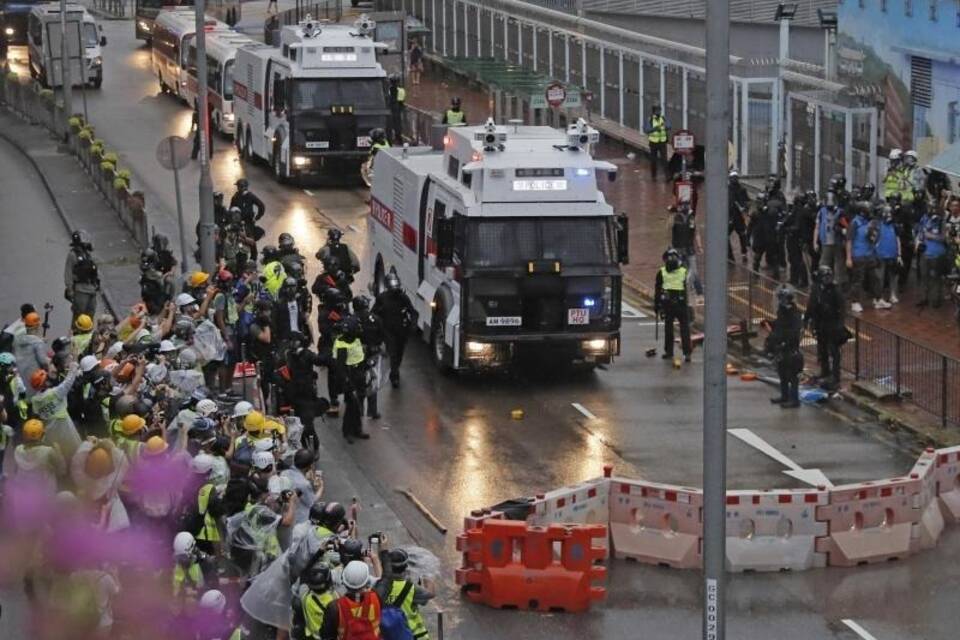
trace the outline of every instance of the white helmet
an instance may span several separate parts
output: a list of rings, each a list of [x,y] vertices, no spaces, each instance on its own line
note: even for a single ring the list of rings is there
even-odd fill
[[[252,456],[252,463],[253,467],[259,470],[264,470],[274,465],[275,461],[273,456],[270,452],[264,451],[255,451]]]
[[[181,531],[175,536],[173,544],[174,556],[186,556],[192,553],[196,545],[195,537],[190,533],[186,531]]]
[[[191,467],[194,472],[198,474],[208,474],[213,470],[215,463],[215,459],[211,455],[204,453],[200,453],[192,459]]]
[[[198,353],[192,348],[185,348],[179,355],[178,364],[181,369],[189,369],[195,367],[198,361]]]
[[[905,152],[904,156],[908,158],[913,158],[911,159],[916,160],[918,159],[918,155],[916,151],[911,149]]]
[[[274,475],[269,478],[268,483],[268,491],[270,494],[279,495],[285,491],[289,491],[293,489],[292,482],[288,476]]]
[[[253,409],[252,403],[245,401],[238,401],[234,407],[233,412],[233,417],[236,418],[244,417],[250,413]]]
[[[254,450],[258,452],[272,452],[275,448],[275,444],[272,438],[266,437],[268,438],[261,438],[254,441]]]
[[[889,160],[900,160],[903,154],[902,150],[898,148],[895,148],[890,151],[888,156]]]
[[[212,610],[217,613],[222,613],[226,605],[226,598],[222,592],[216,589],[207,591],[200,597],[199,606],[204,609]]]
[[[200,416],[207,417],[217,412],[218,408],[216,402],[208,398],[204,398],[197,403],[196,410]]]
[[[167,353],[176,351],[177,349],[173,342],[165,339],[160,342],[159,353]]]
[[[182,293],[177,296],[175,303],[178,308],[185,306],[191,305],[196,303],[196,299],[188,293]]]
[[[107,350],[105,354],[105,357],[113,359],[117,357],[123,350],[125,346],[123,342],[118,341],[111,345]]]
[[[99,364],[99,360],[95,356],[91,355],[87,355],[80,359],[80,368],[83,373],[88,373],[96,368]]]
[[[343,570],[341,578],[342,582],[349,590],[356,591],[364,588],[368,586],[370,581],[370,573],[368,565],[361,561],[354,560],[348,563]]]

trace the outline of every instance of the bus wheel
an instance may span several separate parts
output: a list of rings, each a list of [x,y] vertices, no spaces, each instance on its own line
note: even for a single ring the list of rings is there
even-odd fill
[[[252,145],[252,139],[249,127],[247,128],[245,134],[245,140],[244,144],[245,148],[245,156],[248,161],[253,160],[254,155]]]
[[[440,300],[437,305],[432,317],[431,326],[431,357],[437,369],[445,374],[450,371],[448,355],[448,349],[445,343],[445,311]]]
[[[280,157],[281,153],[281,148],[280,144],[276,144],[274,148],[274,152],[272,156],[272,162],[275,179],[282,184],[286,182],[287,178],[285,175],[285,167],[281,161]]]
[[[161,94],[169,93],[170,89],[163,80],[162,75],[158,70],[158,80]]]

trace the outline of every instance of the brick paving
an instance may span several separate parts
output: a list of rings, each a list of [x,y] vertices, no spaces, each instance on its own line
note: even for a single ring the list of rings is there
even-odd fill
[[[630,220],[631,263],[624,267],[625,279],[635,288],[648,293],[652,288],[654,273],[661,263],[660,256],[669,242],[668,217],[666,209],[673,201],[671,186],[662,180],[654,182],[650,178],[649,165],[642,153],[632,160],[627,157],[629,149],[616,142],[603,142],[595,151],[597,156],[615,163],[620,169],[617,180],[612,183],[603,180],[600,187],[616,210],[626,212]],[[912,275],[910,283],[901,296],[901,302],[890,310],[878,311],[868,308],[860,315],[863,319],[952,357],[960,358],[960,328],[953,317],[949,299],[945,294],[945,305],[940,309],[919,309],[915,307],[920,291]],[[459,96],[471,124],[483,121],[490,112],[488,95],[484,90],[468,86],[454,78],[441,76],[437,69],[425,72],[420,86],[408,87],[408,101],[412,106],[437,113],[445,110],[452,96]]]

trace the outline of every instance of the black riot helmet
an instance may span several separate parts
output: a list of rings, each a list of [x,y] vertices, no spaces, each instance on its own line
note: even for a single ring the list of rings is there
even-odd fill
[[[278,240],[279,249],[287,251],[293,250],[295,245],[295,241],[293,237],[290,233],[284,232],[279,235]]]
[[[213,197],[215,206],[222,206],[224,201],[224,193],[219,191],[213,192]]]
[[[386,274],[384,281],[385,286],[387,290],[399,290],[401,287],[401,282],[398,274],[392,270]]]
[[[370,131],[370,138],[373,143],[382,143],[386,141],[386,134],[384,128],[375,128]]]
[[[88,251],[92,251],[93,247],[89,234],[84,230],[76,230],[71,235],[71,247],[82,249]]]
[[[145,271],[156,268],[159,264],[159,257],[156,251],[150,247],[142,251],[140,255],[140,267],[141,271]]]
[[[462,103],[460,97],[453,97],[451,100],[451,107],[454,109],[458,109],[460,108]]]
[[[792,307],[795,303],[795,292],[793,288],[788,285],[782,285],[777,289],[776,294],[779,306],[782,307]]]
[[[834,273],[832,268],[826,265],[821,265],[818,269],[816,273],[818,281],[824,286],[832,285],[834,281]]]
[[[671,246],[664,253],[662,257],[668,270],[672,271],[679,267],[681,260],[679,251]]]
[[[360,295],[353,298],[352,302],[354,313],[359,314],[368,312],[370,309],[370,301],[365,295]]]
[[[344,338],[350,341],[358,339],[362,332],[362,327],[357,317],[355,316],[349,316],[340,323],[340,331]]]
[[[328,245],[335,246],[339,244],[343,234],[341,230],[334,228],[332,228],[327,231]]]
[[[292,299],[296,294],[298,286],[298,282],[295,278],[287,276],[284,280],[281,286],[280,295],[288,299]]]
[[[312,566],[301,574],[300,581],[313,591],[322,592],[329,590],[332,586],[332,578],[330,568],[321,562],[315,562]]]
[[[262,250],[262,262],[265,264],[275,261],[278,251],[277,247],[272,245],[265,245]]]
[[[236,181],[235,185],[238,191],[243,192],[249,189],[249,183],[247,179],[241,178]]]
[[[781,186],[781,181],[779,176],[775,174],[769,174],[766,180],[766,188],[768,192],[775,192],[780,190]]]

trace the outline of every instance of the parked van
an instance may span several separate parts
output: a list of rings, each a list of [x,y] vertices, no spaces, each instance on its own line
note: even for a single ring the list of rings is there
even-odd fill
[[[74,85],[85,83],[94,88],[100,88],[103,81],[103,70],[102,47],[106,45],[106,38],[101,35],[101,29],[92,15],[82,5],[66,4],[66,15],[67,56],[70,64],[70,77]],[[59,87],[63,85],[61,58],[61,13],[59,3],[47,3],[34,6],[28,20],[28,46],[30,75],[47,87]]]

